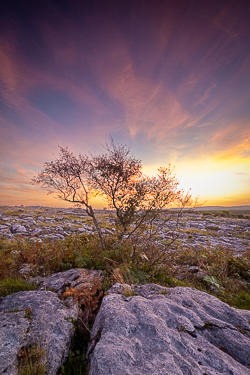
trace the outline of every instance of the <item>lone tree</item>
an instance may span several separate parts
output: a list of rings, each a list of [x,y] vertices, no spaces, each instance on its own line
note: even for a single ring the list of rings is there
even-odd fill
[[[42,171],[31,181],[36,184],[40,184],[47,189],[49,194],[56,194],[58,198],[81,206],[92,219],[103,250],[105,246],[104,237],[93,209],[90,203],[91,199],[96,196],[102,196],[110,208],[114,210],[116,215],[116,233],[118,241],[138,236],[142,239],[144,244],[157,236],[170,217],[165,210],[172,207],[179,207],[178,213],[174,212],[176,219],[176,227],[178,227],[178,220],[183,208],[190,206],[192,197],[179,189],[179,184],[170,166],[158,169],[158,174],[154,177],[149,177],[142,173],[142,163],[140,159],[134,157],[127,145],[120,144],[116,145],[111,137],[110,143],[104,146],[104,153],[96,156],[76,155],[67,148],[60,147],[59,157],[53,161],[45,163]],[[176,239],[176,230],[170,242]]]

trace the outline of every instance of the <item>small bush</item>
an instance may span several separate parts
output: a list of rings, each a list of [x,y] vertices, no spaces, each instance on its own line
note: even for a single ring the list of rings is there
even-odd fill
[[[244,291],[241,291],[237,296],[233,298],[230,304],[231,304],[236,307],[240,309],[243,309],[250,310],[250,292],[248,293]]]
[[[137,295],[136,294],[136,292],[134,288],[130,286],[126,285],[124,285],[122,291],[122,292],[125,297],[129,297]]]

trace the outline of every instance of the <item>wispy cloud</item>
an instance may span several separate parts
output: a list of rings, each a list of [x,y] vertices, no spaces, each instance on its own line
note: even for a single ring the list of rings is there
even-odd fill
[[[39,4],[39,11],[31,6],[28,13],[31,17],[24,22],[20,13],[10,12],[4,22],[5,32],[0,35],[0,92],[2,103],[0,110],[0,153],[2,165],[10,169],[0,176],[11,189],[20,189],[15,184],[25,187],[31,170],[37,171],[45,160],[52,159],[58,145],[69,146],[72,150],[85,152],[99,149],[95,144],[106,142],[109,133],[134,144],[139,154],[150,154],[148,160],[165,160],[183,163],[187,160],[216,160],[220,162],[250,159],[250,116],[249,105],[250,99],[249,48],[250,32],[247,8],[236,9],[232,1],[214,6],[210,3],[201,6],[199,2],[183,1],[179,7],[176,3],[162,2],[153,6],[146,1],[144,7],[128,1],[126,6],[118,2],[111,7],[102,3],[98,6],[76,4],[75,8],[65,2],[64,7],[52,2],[50,11]]]

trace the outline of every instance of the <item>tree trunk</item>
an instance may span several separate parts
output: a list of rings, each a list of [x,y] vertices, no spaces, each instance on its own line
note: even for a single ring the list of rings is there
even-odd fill
[[[95,216],[95,214],[91,206],[88,205],[86,209],[86,212],[92,219],[98,235],[100,241],[101,247],[104,252],[105,248],[105,247],[103,239],[102,233],[97,220]]]

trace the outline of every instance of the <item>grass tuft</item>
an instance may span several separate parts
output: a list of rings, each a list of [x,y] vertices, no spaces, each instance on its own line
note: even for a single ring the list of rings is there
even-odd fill
[[[18,374],[21,375],[47,375],[48,371],[47,366],[45,360],[45,353],[43,349],[41,347],[37,346],[31,346],[27,347],[22,347],[18,354]]]
[[[25,280],[24,280],[20,278],[10,278],[12,277],[1,280],[0,281],[0,297],[4,297],[10,294],[11,294],[22,291],[36,290],[37,288],[37,286],[26,283]]]

